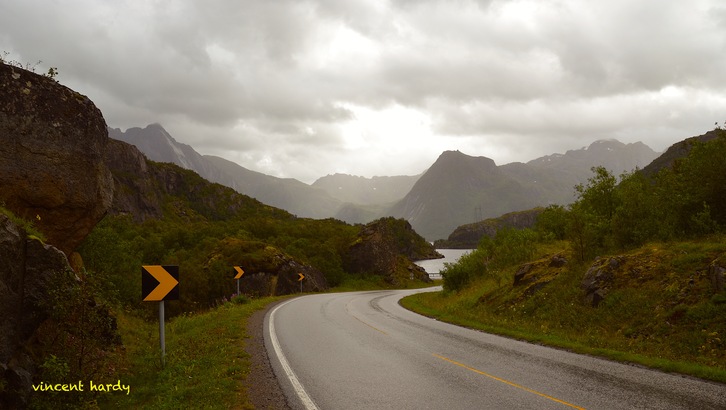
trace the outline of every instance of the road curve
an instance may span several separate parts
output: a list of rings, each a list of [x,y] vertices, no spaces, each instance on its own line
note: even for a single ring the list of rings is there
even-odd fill
[[[509,339],[440,322],[408,311],[398,304],[399,298],[422,290],[407,291],[379,291],[310,295],[293,299],[270,310],[265,319],[265,344],[276,374],[292,407],[302,409],[592,409],[726,409],[726,385],[650,370]]]

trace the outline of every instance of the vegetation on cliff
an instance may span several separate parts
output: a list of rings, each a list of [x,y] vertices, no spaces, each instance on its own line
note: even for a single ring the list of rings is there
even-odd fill
[[[726,270],[726,203],[726,182],[721,173],[723,159],[726,155],[726,131],[717,130],[719,137],[705,143],[694,142],[689,154],[651,177],[635,172],[621,176],[619,181],[603,168],[596,168],[588,183],[576,187],[577,201],[568,207],[555,206],[547,208],[540,216],[535,229],[499,231],[494,238],[484,237],[477,249],[443,271],[445,292],[417,295],[405,301],[406,305],[427,314],[476,328],[661,368],[726,382],[726,357],[723,338],[726,333],[726,290],[724,274]]]
[[[490,218],[474,223],[462,225],[458,227],[451,233],[447,239],[436,240],[434,244],[437,249],[472,249],[476,248],[481,239],[485,236],[490,238],[494,238],[498,231],[505,229],[520,229],[533,228],[538,217],[544,208],[539,207],[528,210],[511,212],[495,218]]]
[[[415,233],[405,221],[388,218],[365,227],[347,224],[335,219],[316,220],[296,217],[286,212],[263,204],[222,185],[210,183],[195,173],[172,164],[149,161],[141,158],[143,166],[134,165],[140,159],[123,161],[119,164],[109,161],[116,185],[112,212],[90,234],[79,249],[88,270],[106,284],[105,297],[126,306],[145,307],[140,301],[140,269],[143,264],[179,265],[181,274],[181,301],[169,304],[169,313],[174,314],[207,308],[236,292],[233,266],[241,266],[245,273],[240,282],[242,293],[260,296],[299,292],[298,273],[304,274],[303,291],[318,291],[339,285],[349,277],[361,273],[389,276],[405,268],[397,265],[373,271],[360,267],[360,263],[388,261],[391,254],[395,259],[402,258],[405,266],[412,265],[410,260],[436,256],[431,245]],[[362,243],[368,243],[378,238],[377,248],[385,251],[378,254],[366,252],[351,258],[351,248]],[[397,275],[405,279],[394,281],[400,285],[411,279],[409,275]],[[414,280],[425,280],[425,274],[414,274]],[[136,149],[121,142],[121,149]],[[402,224],[408,225],[408,230],[401,228]]]

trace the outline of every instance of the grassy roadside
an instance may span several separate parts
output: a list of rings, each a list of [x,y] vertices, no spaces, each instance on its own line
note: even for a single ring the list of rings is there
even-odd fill
[[[205,313],[176,317],[166,323],[166,366],[160,366],[158,323],[153,323],[125,313],[118,313],[118,325],[126,351],[120,382],[130,387],[129,395],[124,392],[112,392],[98,402],[100,408],[125,408],[170,409],[188,408],[203,409],[249,409],[253,408],[247,396],[249,357],[245,351],[246,325],[248,317],[280,297],[257,298],[242,304],[231,302]]]
[[[119,380],[100,380],[95,383],[117,383],[131,390],[96,395],[98,408],[194,409],[253,409],[247,390],[254,381],[247,381],[250,364],[248,355],[245,351],[247,319],[255,312],[274,302],[289,296],[248,299],[246,303],[228,303],[206,312],[180,316],[167,320],[165,328],[166,342],[166,364],[163,368],[160,363],[159,331],[158,322],[145,320],[137,316],[122,311],[117,313],[118,327],[126,352],[117,364]],[[355,278],[351,277],[341,286],[329,291],[338,292],[382,289],[391,287],[377,277]],[[421,283],[408,283],[406,287],[423,287],[432,285]]]
[[[664,371],[680,373],[726,384],[726,344],[722,339],[726,331],[726,296],[711,290],[705,267],[726,249],[724,241],[705,243],[652,244],[619,257],[622,265],[604,301],[597,308],[584,303],[580,283],[589,265],[572,265],[556,270],[543,262],[532,269],[533,275],[541,281],[541,286],[511,285],[516,266],[480,277],[458,292],[437,292],[417,294],[403,299],[400,303],[410,310],[451,323],[504,336],[625,362],[634,363]]]

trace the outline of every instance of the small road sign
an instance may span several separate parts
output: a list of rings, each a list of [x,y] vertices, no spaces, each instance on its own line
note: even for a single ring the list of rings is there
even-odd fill
[[[179,270],[178,266],[142,265],[142,297],[143,301],[154,301],[175,300],[179,300]]]
[[[234,270],[235,269],[237,273],[234,279],[239,279],[243,276],[244,272],[239,266],[234,266]]]
[[[302,294],[303,290],[303,281],[305,278],[305,277],[302,273],[298,273],[299,276],[298,281],[300,284],[300,291]]]

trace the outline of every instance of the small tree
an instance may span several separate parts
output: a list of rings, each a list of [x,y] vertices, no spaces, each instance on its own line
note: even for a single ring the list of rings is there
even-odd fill
[[[619,200],[616,193],[617,179],[605,168],[601,166],[592,168],[594,176],[588,179],[587,185],[579,184],[574,187],[578,198],[570,207],[570,221],[567,229],[568,235],[579,258],[584,260],[603,250],[612,241],[611,222],[619,204]]]

